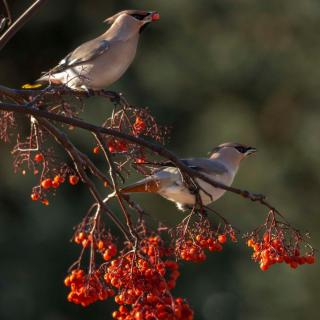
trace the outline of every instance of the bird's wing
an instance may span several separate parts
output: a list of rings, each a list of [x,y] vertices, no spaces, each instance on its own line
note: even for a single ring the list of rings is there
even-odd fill
[[[220,162],[219,162],[215,160],[204,158],[190,158],[186,159],[180,159],[181,163],[182,162],[189,167],[195,170],[202,171],[203,173],[212,174],[223,174],[228,172],[227,168]],[[171,160],[167,161],[161,162],[161,167],[157,169],[154,171],[155,173],[161,171],[166,167],[176,167],[174,163]],[[152,164],[147,164],[150,165],[152,168]]]
[[[215,160],[204,158],[191,158],[189,159],[182,159],[182,163],[183,162],[189,167],[195,170],[200,171],[206,174],[215,175],[213,174],[220,175],[221,175],[229,172],[228,171],[227,169],[222,163]]]
[[[77,48],[66,56],[65,58],[61,60],[57,66],[50,70],[47,74],[51,74],[61,72],[69,68],[75,67],[75,66],[83,64],[92,60],[96,58],[106,52],[110,47],[110,42],[107,40],[97,38],[84,43]]]

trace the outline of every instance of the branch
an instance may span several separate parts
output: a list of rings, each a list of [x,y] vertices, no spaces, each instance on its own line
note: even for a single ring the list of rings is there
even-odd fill
[[[3,2],[7,15],[8,23],[9,27],[12,23],[12,17],[11,12],[9,6],[7,2],[7,0],[3,0]]]
[[[12,24],[11,25],[3,34],[0,38],[0,50],[4,48],[4,47],[11,38],[25,25],[40,8],[41,6],[45,4],[47,0],[37,0]]]
[[[111,219],[123,233],[126,238],[130,241],[130,236],[121,222],[113,213],[113,212],[109,210],[103,201],[102,197],[99,194],[94,184],[88,176],[83,166],[83,159],[78,151],[70,141],[64,133],[59,130],[48,121],[45,119],[37,119],[40,125],[44,127],[55,140],[66,150],[73,161],[80,176],[83,181],[87,184],[90,191],[93,197],[100,207],[102,209],[108,214]]]
[[[70,125],[95,133],[105,134],[129,141],[144,147],[167,159],[171,160],[174,165],[189,176],[195,178],[199,178],[213,186],[239,195],[254,202],[258,202],[282,216],[281,213],[265,200],[267,198],[262,194],[254,193],[249,191],[225,185],[216,181],[215,181],[204,174],[193,169],[184,164],[184,163],[171,152],[162,146],[146,140],[144,139],[135,137],[122,132],[107,128],[97,126],[75,118],[66,117],[64,116],[37,109],[28,104],[24,105],[19,105],[4,103],[0,103],[0,110],[10,111],[18,113],[32,115],[38,118],[44,118]]]
[[[117,178],[117,170],[114,163],[111,158],[111,155],[107,147],[105,147],[101,134],[94,134],[95,139],[97,140],[98,144],[100,147],[109,166],[109,172],[113,187],[113,189],[118,200],[119,204],[120,207],[126,220],[127,226],[132,236],[133,237],[137,239],[138,237],[133,228],[132,221],[130,215],[127,210],[124,204],[123,197],[120,191]]]

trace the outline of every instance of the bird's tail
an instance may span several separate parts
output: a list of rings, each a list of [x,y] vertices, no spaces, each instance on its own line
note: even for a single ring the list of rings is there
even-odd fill
[[[27,83],[23,85],[22,86],[23,89],[36,89],[40,88],[49,84],[56,85],[60,85],[62,84],[60,80],[56,79],[48,73],[47,73],[43,75],[33,83]]]
[[[44,85],[49,83],[55,85],[61,85],[62,83],[60,79],[54,77],[54,75],[50,73],[44,73],[40,78],[35,81],[36,83]]]
[[[42,87],[44,85],[41,83],[27,83],[22,85],[22,89],[37,89]]]
[[[146,193],[144,192],[156,193],[159,191],[160,187],[160,183],[157,181],[149,178],[142,180],[121,189],[120,191],[125,194],[130,193],[139,193],[141,192]],[[110,200],[116,196],[116,191],[114,191],[106,197],[102,202],[106,203]]]
[[[35,83],[43,85],[47,84],[49,82],[49,78],[47,74],[45,74],[43,75],[35,81]]]
[[[160,187],[160,182],[153,179],[145,179],[123,188],[121,190],[122,193],[138,193],[142,192],[143,193],[147,192],[152,193],[156,193],[159,191]]]

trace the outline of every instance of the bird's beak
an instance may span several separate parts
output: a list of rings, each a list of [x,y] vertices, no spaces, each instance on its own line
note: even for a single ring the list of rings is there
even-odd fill
[[[144,20],[146,23],[153,22],[160,20],[160,15],[159,13],[155,11],[151,11],[150,13],[149,11],[149,14]]]
[[[253,147],[248,147],[248,148],[245,153],[246,156],[248,156],[258,151],[257,150],[257,149]]]

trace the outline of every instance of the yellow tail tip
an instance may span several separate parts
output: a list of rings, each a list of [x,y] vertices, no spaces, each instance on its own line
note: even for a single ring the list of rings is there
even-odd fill
[[[36,89],[43,86],[41,85],[43,84],[38,83],[34,84],[30,84],[28,83],[21,86],[23,87],[21,88],[26,89]]]

